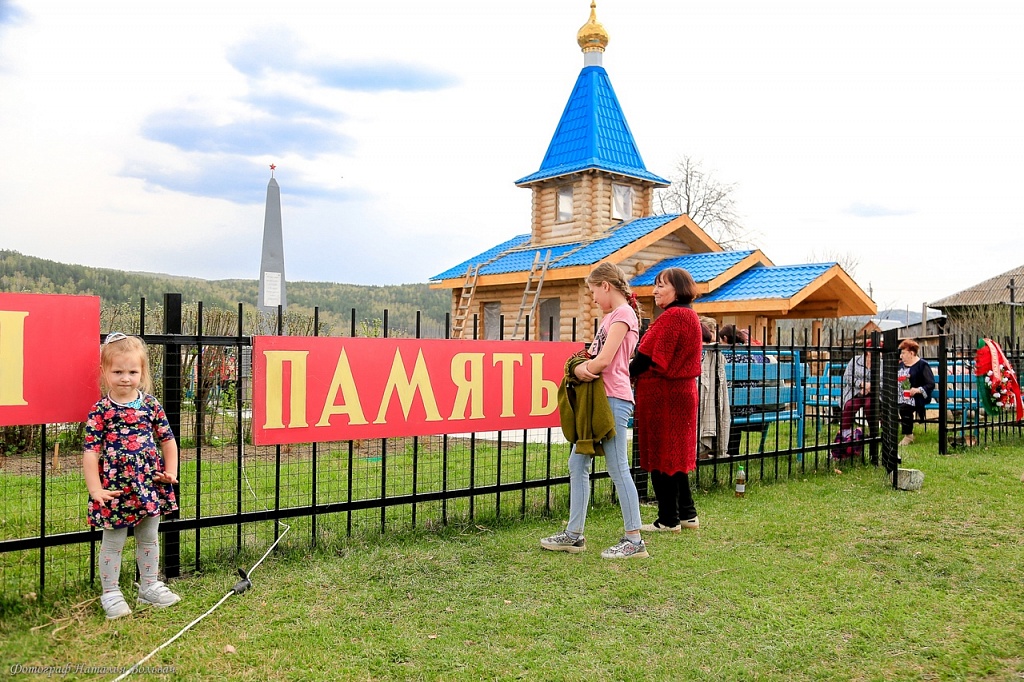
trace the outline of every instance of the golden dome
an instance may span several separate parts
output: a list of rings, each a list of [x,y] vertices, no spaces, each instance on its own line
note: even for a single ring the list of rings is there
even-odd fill
[[[592,0],[591,5],[591,12],[588,22],[579,29],[577,36],[577,41],[584,53],[589,52],[604,52],[609,42],[609,35],[603,26],[597,21],[596,12],[596,0]]]

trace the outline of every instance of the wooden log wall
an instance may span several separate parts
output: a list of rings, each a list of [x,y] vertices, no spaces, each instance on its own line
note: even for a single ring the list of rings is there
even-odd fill
[[[626,178],[613,178],[597,171],[589,171],[540,183],[532,187],[533,192],[531,226],[531,240],[534,245],[563,243],[598,238],[620,221],[612,218],[613,184],[624,184],[633,187],[633,201],[632,214],[634,218],[652,215],[654,188],[648,183]],[[558,222],[557,203],[559,189],[571,184],[573,191],[573,219],[568,222]]]
[[[585,192],[583,179],[579,174],[533,186],[531,240],[534,245],[566,243],[583,239],[584,216],[588,198]],[[559,189],[568,185],[573,186],[573,219],[567,222],[558,222],[557,205]]]
[[[556,337],[562,341],[572,341],[572,319],[577,318],[577,340],[590,339],[592,327],[592,318],[588,318],[591,304],[589,291],[581,279],[571,281],[546,281],[543,286],[539,303],[552,298],[559,298],[559,318],[555,328]],[[522,284],[482,287],[478,286],[474,296],[473,311],[478,314],[479,324],[479,338],[484,338],[486,334],[484,318],[484,304],[497,302],[501,304],[500,314],[504,316],[504,338],[511,338],[526,282]],[[538,320],[534,317],[531,321],[530,339],[537,339],[541,324],[547,325],[548,321]],[[472,316],[468,321],[466,338],[472,338]],[[457,298],[453,296],[453,307],[457,302]]]
[[[641,274],[646,268],[663,260],[693,253],[693,249],[674,234],[670,234],[638,252],[633,256],[625,260],[620,265],[625,268],[629,267],[636,271],[638,264],[642,264],[641,269],[630,274],[634,275]]]

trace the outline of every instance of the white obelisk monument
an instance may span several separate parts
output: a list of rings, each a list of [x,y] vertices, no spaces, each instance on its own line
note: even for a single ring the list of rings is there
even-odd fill
[[[257,306],[267,323],[263,332],[268,333],[276,333],[276,317],[279,304],[284,310],[287,305],[280,190],[273,173],[277,166],[270,164],[272,176],[268,184],[267,192]]]

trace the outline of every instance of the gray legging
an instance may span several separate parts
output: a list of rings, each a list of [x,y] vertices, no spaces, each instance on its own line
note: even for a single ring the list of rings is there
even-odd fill
[[[140,585],[146,589],[158,580],[159,562],[159,546],[157,541],[160,516],[148,516],[134,527],[136,560],[140,575]],[[101,583],[105,594],[119,591],[119,582],[122,553],[127,537],[127,527],[115,529],[104,529],[102,536],[99,557]]]

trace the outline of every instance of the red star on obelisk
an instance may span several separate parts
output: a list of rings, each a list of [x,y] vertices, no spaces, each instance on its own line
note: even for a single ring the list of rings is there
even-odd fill
[[[276,165],[272,163],[271,165],[270,163],[270,168],[272,172],[272,179],[274,176],[274,170],[276,169]]]

